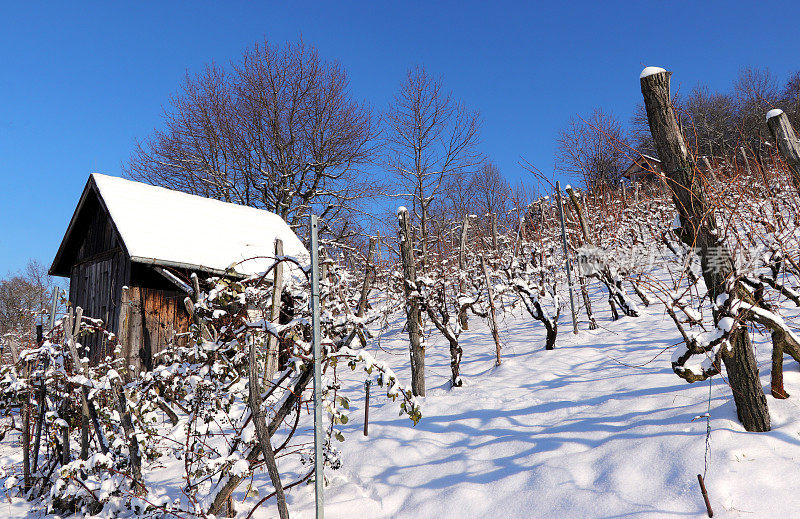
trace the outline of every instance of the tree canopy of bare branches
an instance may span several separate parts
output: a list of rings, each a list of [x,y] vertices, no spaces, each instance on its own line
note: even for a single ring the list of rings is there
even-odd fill
[[[476,148],[478,141],[480,122],[479,115],[454,98],[451,92],[445,90],[441,79],[428,74],[422,66],[409,70],[394,98],[387,117],[388,168],[395,175],[400,196],[409,202],[414,222],[418,226],[423,255],[423,270],[426,262],[428,244],[431,206],[434,201],[441,198],[443,190],[451,180],[478,167],[483,161]]]
[[[556,153],[555,164],[556,170],[564,174],[574,176],[583,180],[589,190],[604,186],[613,188],[619,184],[622,173],[628,162],[628,140],[619,121],[609,112],[596,108],[588,118],[572,117],[567,126],[559,131],[556,141]]]
[[[363,198],[372,195],[375,184],[367,174],[365,167],[374,154],[378,123],[369,106],[354,100],[350,92],[348,75],[340,63],[323,60],[314,47],[300,42],[277,46],[264,41],[251,46],[228,70],[211,62],[202,73],[187,75],[181,88],[170,100],[163,113],[164,125],[138,144],[125,169],[127,175],[134,179],[203,196],[269,210],[279,215],[294,228],[302,226],[308,213],[313,209],[327,225],[327,231],[338,237],[349,235],[351,222],[349,215]]]
[[[49,295],[54,285],[53,280],[47,274],[47,268],[36,260],[30,260],[24,270],[13,274],[9,274],[4,278],[0,279],[0,337],[11,334],[22,340],[28,340],[32,338],[36,317],[42,312],[48,310]]]

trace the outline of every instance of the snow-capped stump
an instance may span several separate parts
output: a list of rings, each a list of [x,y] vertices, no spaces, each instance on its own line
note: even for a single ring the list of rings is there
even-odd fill
[[[294,258],[299,266],[306,264],[309,256],[301,241],[279,216],[269,212],[101,174],[92,174],[88,180],[50,270],[51,275],[70,277],[70,302],[83,308],[87,316],[102,320],[105,329],[121,337],[128,364],[146,368],[152,367],[153,357],[163,345],[174,340],[181,341],[192,320],[183,301],[185,296],[195,296],[200,284],[193,281],[191,275],[198,274],[204,279],[212,275],[241,279],[259,274],[271,268],[278,260],[273,246],[277,238],[283,242],[283,256]],[[105,343],[101,335],[85,338],[92,362],[97,362],[104,354]],[[302,276],[299,268],[290,267],[289,276]]]
[[[781,109],[772,109],[766,113],[767,124],[774,140],[780,152],[790,169],[792,182],[797,190],[800,191],[800,143],[793,127],[787,115]]]
[[[649,66],[644,68],[640,74],[640,79],[653,75],[665,72],[667,71],[664,68],[652,66]]]
[[[717,301],[724,296],[728,299],[742,297],[746,289],[737,283],[729,284],[726,280],[735,278],[731,251],[718,235],[713,205],[706,195],[704,187],[695,173],[695,164],[688,152],[676,118],[670,93],[670,75],[657,73],[648,66],[640,77],[641,90],[655,147],[669,178],[674,201],[681,220],[680,239],[684,244],[697,250],[704,266],[702,274],[710,300]],[[730,348],[719,348],[719,354],[726,367],[739,419],[747,430],[761,432],[770,430],[770,418],[766,400],[760,385],[758,369],[754,358],[753,347],[746,327],[735,328],[718,342],[730,344]],[[697,351],[692,349],[692,342],[671,312],[671,316],[682,333],[688,352],[706,355],[708,351],[705,347]],[[683,356],[674,371],[680,375],[689,372],[685,367],[691,355]],[[721,316],[741,317],[740,313],[729,307],[730,313]],[[714,370],[706,370],[701,366],[701,379]],[[707,268],[713,260],[715,269]],[[717,343],[710,342],[708,346],[715,347]]]

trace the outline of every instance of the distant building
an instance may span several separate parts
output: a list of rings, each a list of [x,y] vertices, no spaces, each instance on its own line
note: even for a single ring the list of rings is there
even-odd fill
[[[660,160],[651,156],[643,154],[639,154],[637,158],[628,166],[622,174],[623,178],[628,180],[632,185],[636,183],[648,183],[657,184],[663,182],[664,174]]]
[[[274,239],[282,239],[286,256],[307,257],[308,253],[299,239],[279,216],[266,211],[205,198],[106,175],[92,174],[88,180],[51,267],[50,274],[70,278],[69,300],[72,306],[84,308],[84,316],[101,319],[109,332],[128,337],[123,352],[129,363],[146,368],[152,367],[153,355],[188,330],[189,316],[183,300],[192,292],[190,277],[193,272],[202,277],[221,275],[236,277],[250,276],[266,270],[274,263]],[[110,354],[102,337],[97,334],[82,339],[94,363]],[[123,289],[127,286],[128,312],[122,312]]]

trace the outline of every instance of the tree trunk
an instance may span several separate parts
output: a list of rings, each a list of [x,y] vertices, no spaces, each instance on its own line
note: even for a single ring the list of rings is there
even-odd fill
[[[555,349],[555,345],[558,331],[557,329],[558,325],[557,321],[555,322],[551,322],[545,319],[543,322],[546,329],[546,339],[545,350],[551,350]]]
[[[460,364],[463,351],[460,346],[457,338],[447,337],[449,344],[451,360],[451,383],[453,387],[459,387],[463,384],[460,378]]]
[[[717,239],[716,226],[712,209],[708,204],[695,167],[688,153],[683,137],[680,132],[670,98],[670,73],[662,69],[641,77],[640,83],[652,136],[682,225],[678,232],[682,240],[691,247],[699,247],[704,279],[712,301],[716,300],[717,296],[726,292],[725,283],[734,272],[730,251]],[[737,409],[737,415],[747,431],[766,431],[770,429],[768,407],[760,382],[758,370],[748,333],[744,329],[734,333],[731,339],[732,351],[726,351],[723,357]],[[727,257],[727,261],[714,261],[721,268],[709,268],[709,251],[716,247],[717,256]]]
[[[255,342],[251,336],[249,340],[249,359],[248,368],[249,404],[255,429],[263,457],[272,483],[275,489],[278,511],[281,519],[289,519],[289,515],[284,492],[274,453],[270,441],[270,435],[268,431],[264,414],[260,390],[260,385],[257,370],[256,347]]]
[[[138,493],[143,490],[141,468],[141,456],[139,450],[139,446],[124,391],[118,378],[111,382],[113,394],[123,430],[128,442],[134,492]]]
[[[425,396],[425,381],[424,376],[425,356],[421,318],[420,295],[417,291],[416,280],[416,274],[413,245],[411,238],[411,226],[407,209],[401,207],[398,211],[401,256],[404,272],[404,280],[403,284],[406,298],[407,325],[410,342],[411,376],[412,393],[416,396]]]
[[[584,303],[586,309],[587,317],[589,321],[589,330],[594,330],[598,328],[598,325],[593,315],[593,312],[591,304],[591,300],[589,296],[587,280],[584,276],[580,276],[579,281],[581,288],[581,292]]]
[[[307,366],[298,379],[293,388],[287,389],[290,393],[275,414],[267,430],[268,436],[271,437],[282,423],[290,411],[296,404],[305,390],[312,378],[313,372],[313,366]],[[219,515],[232,493],[244,479],[244,475],[237,475],[235,476],[229,476],[225,482],[220,488],[216,494],[207,512],[209,514]],[[260,443],[254,446],[247,454],[246,459],[250,464],[254,463],[261,452],[261,448]]]

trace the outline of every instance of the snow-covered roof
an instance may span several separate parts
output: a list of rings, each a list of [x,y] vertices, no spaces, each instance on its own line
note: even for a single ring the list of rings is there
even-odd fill
[[[232,267],[238,274],[250,276],[267,270],[274,262],[274,241],[279,237],[283,242],[285,256],[295,256],[305,264],[309,256],[301,241],[279,216],[267,211],[188,194],[177,191],[97,173],[91,175],[87,190],[93,182],[103,204],[107,210],[132,262],[176,267],[215,273],[223,273]],[[72,233],[72,223],[67,234]]]

